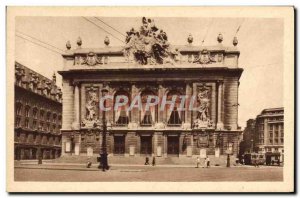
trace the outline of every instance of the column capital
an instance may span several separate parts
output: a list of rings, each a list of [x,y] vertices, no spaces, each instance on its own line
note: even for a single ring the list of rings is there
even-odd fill
[[[81,84],[81,82],[79,81],[73,80],[72,85],[75,87],[79,87]]]
[[[222,85],[224,82],[224,80],[217,80],[218,85]]]

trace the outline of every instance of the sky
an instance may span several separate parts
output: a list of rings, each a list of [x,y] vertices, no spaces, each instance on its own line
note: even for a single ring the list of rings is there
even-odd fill
[[[238,48],[240,52],[239,63],[239,67],[245,69],[240,79],[239,94],[239,125],[245,127],[247,119],[255,118],[264,108],[283,107],[283,29],[284,25],[282,19],[272,18],[172,18],[163,17],[165,18],[154,18],[156,26],[167,33],[169,42],[174,45],[182,45],[186,44],[188,35],[192,34],[194,39],[193,44],[199,46],[204,38],[203,46],[217,45],[217,34],[222,33],[224,38],[223,43],[224,46],[232,46],[233,37],[236,35],[238,39]],[[106,32],[107,31],[124,41],[124,36],[94,18],[87,18],[102,27],[105,31],[97,27],[82,17],[16,17],[16,31],[21,32],[63,50],[66,49],[65,45],[68,40],[71,42],[72,48],[76,48],[76,42],[79,35],[82,39],[82,47],[91,48],[104,47],[104,40],[105,36],[109,36],[111,46],[119,46],[124,44]],[[53,73],[63,68],[63,59],[61,55],[41,47],[21,38],[16,36],[15,49],[16,61],[51,79]],[[141,18],[122,18],[112,17],[108,18],[98,17],[104,22],[124,34],[133,27],[136,29],[141,25]],[[61,86],[61,77],[56,72],[58,85]],[[235,33],[240,25],[240,28],[237,34]],[[26,39],[33,40],[28,37],[23,35]]]

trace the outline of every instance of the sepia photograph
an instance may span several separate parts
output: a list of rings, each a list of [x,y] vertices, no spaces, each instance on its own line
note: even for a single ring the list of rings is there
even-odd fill
[[[294,23],[294,7],[7,7],[7,91],[7,112],[10,119],[7,119],[7,191],[12,192],[294,192]]]

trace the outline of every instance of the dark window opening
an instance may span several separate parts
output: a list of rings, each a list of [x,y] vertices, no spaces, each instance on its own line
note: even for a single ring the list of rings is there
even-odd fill
[[[175,108],[175,110],[173,110],[168,121],[168,125],[172,125],[170,126],[174,125],[177,126],[181,124],[182,122],[180,118],[179,113],[180,113],[182,112],[178,112]]]
[[[127,112],[125,110],[121,110],[120,113],[118,120],[116,122],[117,127],[118,125],[121,126],[128,125],[129,121],[129,117],[127,116]]]
[[[114,136],[114,154],[119,155],[117,154],[122,155],[125,153],[125,136]]]
[[[143,117],[141,124],[144,125],[152,125],[152,116],[150,111],[146,111],[144,116]]]

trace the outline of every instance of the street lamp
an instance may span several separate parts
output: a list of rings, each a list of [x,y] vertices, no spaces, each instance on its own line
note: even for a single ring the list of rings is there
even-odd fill
[[[109,169],[107,156],[108,156],[107,152],[106,137],[107,127],[106,114],[105,110],[103,110],[102,123],[102,134],[103,132],[102,139],[102,143],[101,147],[100,152],[99,168],[102,168],[102,171],[108,170]],[[102,91],[102,97],[104,97],[106,92],[107,91]],[[104,100],[104,103],[103,105],[106,109],[106,100]]]
[[[253,153],[254,151],[254,143],[253,145],[254,142],[252,138],[251,141],[251,152],[249,153]]]

